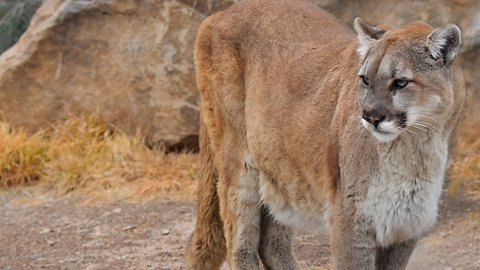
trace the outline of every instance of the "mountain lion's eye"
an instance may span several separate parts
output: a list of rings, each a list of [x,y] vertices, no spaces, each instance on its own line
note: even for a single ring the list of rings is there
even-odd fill
[[[394,79],[393,85],[394,89],[400,89],[404,88],[408,85],[409,81],[405,79],[396,79],[395,81]]]
[[[362,81],[362,82],[365,86],[369,86],[369,79],[366,77],[362,75],[360,75],[360,77]]]

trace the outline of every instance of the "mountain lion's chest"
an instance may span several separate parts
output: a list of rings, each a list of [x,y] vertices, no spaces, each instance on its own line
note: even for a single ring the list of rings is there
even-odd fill
[[[424,145],[420,148],[414,149],[410,155],[394,151],[382,157],[380,168],[373,178],[368,190],[367,197],[361,207],[363,213],[371,223],[378,243],[382,246],[387,246],[391,244],[419,238],[429,230],[436,222],[438,202],[441,192],[446,168],[448,149],[446,142],[440,138],[433,138],[431,143]]]

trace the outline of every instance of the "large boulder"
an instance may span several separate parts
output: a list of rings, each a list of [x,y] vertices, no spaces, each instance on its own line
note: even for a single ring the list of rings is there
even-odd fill
[[[198,96],[195,85],[193,54],[193,45],[197,28],[204,15],[187,3],[174,0],[154,0],[148,1],[126,0],[98,0],[92,1],[64,0],[46,0],[33,18],[29,28],[16,45],[0,56],[0,108],[4,117],[10,124],[34,131],[63,119],[69,114],[86,112],[97,113],[104,117],[106,121],[131,133],[142,130],[151,142],[163,141],[170,145],[196,137],[198,126]]]

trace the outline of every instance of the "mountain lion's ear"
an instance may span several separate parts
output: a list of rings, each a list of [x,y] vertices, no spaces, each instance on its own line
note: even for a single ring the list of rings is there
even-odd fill
[[[447,24],[437,28],[431,33],[429,35],[427,39],[427,44],[433,58],[438,59],[443,59],[444,65],[449,65],[456,55],[459,49],[461,42],[461,31],[456,25],[452,24]]]
[[[358,37],[359,43],[358,53],[363,57],[365,56],[367,51],[370,46],[374,41],[379,39],[385,32],[385,30],[377,27],[372,26],[366,23],[358,17],[354,19],[354,23],[353,25]]]

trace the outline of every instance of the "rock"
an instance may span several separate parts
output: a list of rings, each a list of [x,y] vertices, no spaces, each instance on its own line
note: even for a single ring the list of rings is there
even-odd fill
[[[162,235],[167,235],[171,232],[170,231],[169,229],[165,229],[161,231]]]
[[[39,233],[42,234],[52,233],[55,231],[51,228],[42,228]]]
[[[149,142],[165,142],[170,145],[196,137],[198,132],[198,94],[196,90],[193,57],[193,44],[197,28],[204,15],[188,4],[175,0],[155,0],[149,1],[119,0],[78,1],[74,0],[46,0],[34,16],[28,29],[17,44],[0,56],[0,108],[6,121],[15,126],[20,126],[32,132],[62,120],[70,113],[78,114],[83,112],[98,113],[109,123],[131,133],[141,130],[145,132]]]
[[[132,230],[137,228],[137,226],[133,225],[129,226],[127,226],[122,229],[123,231],[127,231]]]
[[[47,240],[46,243],[50,246],[54,246],[56,243],[56,241],[52,240]]]
[[[39,256],[33,255],[31,255],[27,257],[29,261],[30,260],[33,261],[39,259]]]

